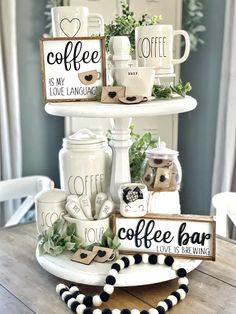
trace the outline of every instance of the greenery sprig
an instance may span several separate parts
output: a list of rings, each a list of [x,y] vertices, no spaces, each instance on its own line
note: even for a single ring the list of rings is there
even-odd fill
[[[97,245],[110,248],[114,250],[117,255],[120,244],[119,238],[114,234],[110,228],[105,231],[102,237],[100,242],[87,246],[84,245],[79,237],[76,236],[76,227],[74,223],[68,224],[66,228],[64,219],[59,219],[53,223],[51,227],[49,228],[39,236],[39,244],[40,254],[49,254],[55,256],[59,255],[66,251],[70,251],[75,252],[80,248],[84,248],[88,250],[92,250],[93,246]]]
[[[154,138],[150,132],[147,132],[142,135],[136,134],[134,131],[134,126],[133,123],[130,127],[130,132],[131,138],[133,142],[130,148],[129,153],[130,172],[131,176],[131,181],[134,182],[140,182],[142,164],[145,158],[145,151],[152,148],[157,147],[158,140]]]
[[[82,241],[76,235],[76,228],[75,224],[68,224],[66,228],[64,219],[60,219],[55,221],[51,227],[50,227],[39,236],[39,245],[40,253],[43,254],[47,253],[51,255],[56,256],[61,254],[66,251],[70,251],[75,252],[82,246]]]
[[[191,85],[188,81],[187,83],[183,85],[182,80],[179,80],[179,82],[177,85],[171,86],[173,85],[168,86],[158,85],[154,85],[153,88],[152,94],[158,99],[169,99],[173,98],[175,94],[182,96],[180,97],[185,97],[187,93],[191,91],[192,89]]]
[[[121,0],[122,14],[123,15],[116,15],[115,19],[109,24],[105,25],[106,46],[108,49],[109,42],[111,37],[114,36],[128,36],[131,44],[131,52],[135,50],[135,27],[143,25],[155,25],[161,21],[163,16],[159,15],[159,16],[155,15],[149,18],[147,14],[143,14],[141,18],[136,18],[133,11],[130,10],[130,6],[129,5],[125,0]]]
[[[183,3],[184,16],[183,27],[188,33],[190,37],[191,49],[193,51],[197,51],[198,49],[199,44],[204,44],[204,41],[201,36],[202,34],[206,29],[206,28],[202,23],[203,17],[204,17],[202,1],[198,0],[184,0]]]

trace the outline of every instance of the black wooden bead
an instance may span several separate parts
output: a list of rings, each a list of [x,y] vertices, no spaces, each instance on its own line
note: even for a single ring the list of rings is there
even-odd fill
[[[110,296],[109,294],[104,291],[100,294],[101,301],[102,300],[104,302],[108,301]]]
[[[181,289],[183,289],[187,294],[189,290],[189,289],[187,285],[183,284],[182,284],[178,287]]]
[[[179,268],[176,272],[179,278],[180,277],[185,277],[187,273],[185,269],[183,268]]]
[[[86,308],[83,312],[83,314],[92,314],[93,313],[93,309],[91,308]]]
[[[121,314],[131,314],[131,311],[128,309],[122,309],[121,312]]]
[[[92,296],[85,296],[84,301],[83,299],[83,304],[87,306],[88,307],[92,306],[93,304],[93,300]]]
[[[171,256],[166,256],[164,261],[167,266],[172,266],[172,265],[174,262],[174,258]]]
[[[150,264],[157,264],[157,256],[153,254],[151,256],[150,254],[148,260]]]
[[[102,314],[112,314],[112,311],[109,309],[104,309],[103,311],[102,309]]]
[[[72,295],[75,299],[80,293],[80,291],[74,291],[76,292],[72,293]]]
[[[72,298],[74,297],[70,294],[71,295],[66,295],[64,299],[65,304],[66,303]]]
[[[139,313],[142,314],[149,314],[148,311],[144,310],[143,310]]]
[[[159,314],[165,314],[166,312],[164,308],[165,307],[159,306],[158,307],[157,305],[156,310],[158,310]]]
[[[142,256],[140,254],[136,254],[134,255],[135,263],[136,264],[140,264],[142,261]]]
[[[69,288],[76,287],[77,287],[77,285],[73,283],[72,282],[69,286]]]
[[[116,282],[116,278],[114,276],[110,275],[106,277],[106,283],[112,285],[114,285]]]
[[[76,312],[76,309],[78,305],[79,305],[81,304],[77,301],[73,301],[75,302],[72,302],[71,306],[71,310],[74,312]]]
[[[118,263],[114,263],[111,267],[111,269],[113,269],[117,270],[118,273],[121,269],[120,265]]]
[[[173,307],[173,304],[171,300],[167,299],[165,299],[164,301],[167,305],[169,310],[170,309]]]
[[[179,302],[180,300],[180,294],[176,291],[175,291],[170,294],[176,297]]]
[[[126,257],[122,257],[121,259],[124,263],[125,264],[125,268],[129,267],[130,263],[128,258]]]
[[[59,294],[60,296],[65,292],[70,290],[68,288],[64,288],[60,290]]]

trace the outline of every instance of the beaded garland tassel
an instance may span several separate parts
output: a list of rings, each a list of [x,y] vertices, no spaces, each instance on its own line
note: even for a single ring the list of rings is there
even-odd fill
[[[153,314],[164,314],[181,300],[185,298],[189,290],[188,285],[189,282],[186,276],[187,272],[184,268],[177,268],[173,256],[169,256],[150,254],[152,255],[144,254],[136,254],[133,256],[125,256],[113,263],[109,272],[105,280],[105,285],[100,295],[91,296],[82,294],[77,286],[72,284],[68,288],[66,285],[62,284],[57,285],[56,291],[60,296],[61,298],[74,313],[81,314]],[[178,282],[179,288],[171,293],[165,300],[159,302],[155,308],[150,308],[147,312],[146,310],[140,311],[136,309],[131,310],[125,309],[120,310],[116,309],[111,310],[107,309],[102,310],[98,309],[93,309],[93,307],[97,307],[109,300],[110,296],[114,291],[114,286],[116,282],[116,278],[121,270],[135,264],[139,264],[142,262],[146,264],[156,265],[154,264],[166,265],[176,271],[176,274],[179,278]]]

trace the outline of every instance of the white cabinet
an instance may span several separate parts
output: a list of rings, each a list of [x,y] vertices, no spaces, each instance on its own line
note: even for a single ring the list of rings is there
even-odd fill
[[[174,25],[174,29],[181,29],[182,9],[182,0],[130,0],[130,5],[136,16],[140,16],[145,13],[149,15],[162,15],[163,19],[162,23]],[[142,133],[146,131],[151,131],[156,136],[161,136],[161,139],[166,142],[168,146],[177,149],[178,123],[178,115],[166,115],[168,116],[154,117],[133,118],[133,122],[135,125],[135,129],[138,133]],[[121,9],[119,0],[68,0],[64,2],[75,7],[76,5],[89,7],[90,13],[99,13],[103,15],[106,23],[110,22]],[[89,128],[98,133],[106,133],[107,129],[111,129],[110,121],[109,119],[99,118],[66,118],[65,129],[66,136],[67,135],[74,132],[80,128]],[[180,56],[180,38],[175,40],[175,57]],[[179,78],[179,66],[175,69],[177,82]],[[130,106],[130,110],[132,110],[132,106]]]

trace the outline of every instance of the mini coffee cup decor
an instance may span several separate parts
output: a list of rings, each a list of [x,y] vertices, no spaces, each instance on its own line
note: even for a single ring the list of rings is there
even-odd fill
[[[95,83],[97,81],[95,80],[100,80],[101,76],[101,73],[96,70],[92,70],[90,71],[82,72],[78,74],[78,76],[82,84],[87,85],[91,85]]]
[[[147,213],[148,195],[147,186],[141,183],[128,183],[126,184],[122,184],[119,189],[120,205],[120,214],[125,217],[141,217],[146,215]]]
[[[126,88],[125,96],[132,96],[137,95],[145,97],[151,97],[153,85],[154,85],[155,73],[154,69],[151,67],[129,67],[125,68],[115,68],[113,72],[114,79],[115,79],[118,85],[125,86]]]
[[[89,13],[89,8],[82,6],[63,6],[61,7],[55,7],[51,9],[52,23],[52,32],[54,37],[85,37],[90,35],[89,27],[90,29],[94,26],[88,21],[92,19],[91,18],[99,20],[99,30],[98,35],[104,35],[104,20],[102,15],[95,13]],[[94,33],[94,28],[91,32]]]
[[[172,25],[159,25],[154,25],[142,26],[136,27],[135,32],[136,56],[137,61],[139,66],[154,67],[156,71],[156,74],[164,75],[173,74],[174,72],[174,65],[182,63],[188,58],[190,50],[190,40],[189,36],[187,32],[183,30],[174,30]],[[178,35],[182,35],[185,40],[185,47],[183,57],[175,59],[173,56],[174,44],[174,37]]]

